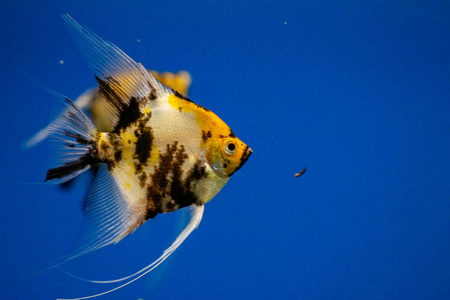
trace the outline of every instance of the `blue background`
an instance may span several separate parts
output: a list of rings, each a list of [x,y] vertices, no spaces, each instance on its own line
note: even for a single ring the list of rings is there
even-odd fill
[[[46,142],[28,151],[21,150],[22,142],[47,124],[55,115],[53,97],[27,77],[73,98],[96,84],[93,74],[75,48],[59,15],[66,12],[105,39],[110,40],[148,68],[163,71],[189,70],[193,78],[190,98],[217,113],[255,151],[247,163],[206,207],[202,223],[170,260],[153,273],[103,299],[450,299],[450,118],[450,1],[131,1],[127,4],[117,1],[16,1],[2,1],[0,12],[0,100],[1,167],[0,293],[2,299],[43,299],[84,296],[103,291],[111,287],[78,281],[55,269],[24,280],[16,280],[23,268],[63,255],[75,245],[83,219],[82,202],[90,179],[87,175],[79,179],[71,191],[64,191],[56,186],[35,183],[43,181],[50,160]],[[79,275],[95,279],[111,279],[130,274],[157,258],[176,236],[182,213],[158,216],[120,243],[66,264],[65,268]],[[293,176],[307,165],[307,171],[300,179]]]

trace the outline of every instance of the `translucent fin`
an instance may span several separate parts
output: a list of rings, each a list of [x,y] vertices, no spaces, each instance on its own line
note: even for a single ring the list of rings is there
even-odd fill
[[[136,223],[138,217],[133,211],[126,195],[120,183],[116,182],[113,175],[108,170],[106,164],[101,164],[87,196],[85,210],[85,218],[81,238],[74,250],[63,256],[33,267],[33,269],[40,268],[40,270],[29,272],[25,270],[28,274],[21,278],[28,278],[57,267],[75,258],[92,252],[108,245],[119,242],[125,236],[130,226]]]
[[[65,105],[64,112],[54,121],[48,127],[48,133],[51,137],[55,147],[56,155],[53,155],[55,168],[50,169],[47,173],[46,182],[55,183],[61,183],[70,180],[90,168],[94,158],[92,152],[95,147],[95,128],[91,121],[72,100],[52,90],[52,94],[63,101]]]
[[[95,99],[96,94],[98,89],[96,88],[90,88],[84,92],[75,100],[75,104],[83,110],[88,109],[91,107]]]
[[[33,147],[41,142],[47,138],[49,133],[49,125],[46,126],[46,127],[42,129],[30,138],[27,140],[25,142],[23,147],[25,148],[29,148]]]
[[[73,300],[94,298],[103,295],[110,293],[123,287],[133,282],[147,274],[157,267],[173,253],[184,241],[199,225],[201,221],[203,215],[204,209],[204,205],[199,206],[195,205],[190,206],[191,212],[191,217],[190,221],[186,227],[179,235],[169,248],[167,248],[159,258],[149,265],[137,272],[129,276],[122,278],[114,280],[104,281],[88,280],[74,275],[66,271],[65,272],[70,275],[78,279],[79,279],[95,283],[112,283],[129,280],[123,284],[119,286],[104,292],[89,296],[82,297],[78,298],[64,299],[59,300]]]
[[[79,256],[96,250],[110,244],[118,242],[125,234],[131,225],[135,224],[137,220],[137,216],[133,213],[127,197],[120,183],[116,181],[107,168],[107,164],[101,164],[90,190],[86,201],[85,216],[85,222],[82,237],[76,250],[69,254],[67,260],[69,260]]]
[[[97,88],[92,88],[86,91],[77,98],[74,103],[81,109],[83,110],[89,108],[92,104],[95,97],[96,91],[97,93]],[[33,147],[41,142],[47,138],[49,134],[49,129],[51,125],[50,123],[49,125],[44,128],[27,140],[26,140],[24,144],[24,148],[28,148]]]
[[[99,84],[99,91],[105,93],[118,119],[122,110],[126,108],[133,97],[139,100],[145,98],[157,103],[167,101],[165,96],[174,92],[161,84],[139,63],[137,63],[116,46],[110,42],[106,42],[94,33],[76,22],[73,18],[68,15],[62,15],[67,27],[73,38],[75,43],[85,59],[93,70]]]

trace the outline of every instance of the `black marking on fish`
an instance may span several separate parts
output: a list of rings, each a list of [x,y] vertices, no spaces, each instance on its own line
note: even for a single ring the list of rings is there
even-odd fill
[[[113,111],[117,112],[118,119],[117,123],[114,128],[112,132],[118,133],[122,129],[126,128],[132,123],[136,122],[141,115],[139,108],[139,99],[135,97],[132,97],[128,99],[124,98],[129,96],[123,93],[119,94],[118,91],[121,91],[121,83],[115,79],[111,76],[107,76],[104,80],[96,76],[95,77],[99,85],[99,92],[103,94],[108,103],[113,106]],[[154,89],[152,89],[152,93],[154,93]]]
[[[109,150],[109,146],[110,147],[108,143],[104,141],[101,141],[100,148],[103,153],[105,153]]]
[[[98,152],[94,141],[88,139],[84,137],[80,134],[67,130],[63,130],[62,134],[66,136],[75,140],[74,142],[65,142],[64,145],[70,148],[75,148],[80,145],[87,146],[89,150],[87,153],[76,159],[72,161],[65,163],[59,167],[53,168],[47,171],[46,179],[45,181],[62,178],[82,169],[97,162]],[[73,123],[75,127],[80,128],[78,124],[74,121],[70,123]],[[76,118],[75,114],[74,116],[68,118]]]
[[[194,166],[189,172],[185,180],[186,183],[194,182],[199,180],[205,177],[206,175],[206,166],[199,161],[197,161],[197,162]]]
[[[151,90],[152,90],[156,89],[154,87],[150,82],[151,81],[146,80],[147,83]],[[152,76],[154,75],[150,74],[148,75]],[[153,77],[156,81],[157,79]],[[140,73],[143,74],[145,76],[142,72]]]
[[[169,210],[177,209],[181,207],[189,206],[198,200],[190,189],[190,186],[186,186],[185,183],[181,179],[183,172],[181,168],[184,162],[188,157],[184,150],[184,146],[182,144],[180,148],[175,154],[175,158],[173,162],[172,178],[172,182],[170,186],[170,195],[173,201],[169,201],[166,209]],[[178,207],[175,206],[178,205]]]
[[[168,143],[166,153],[159,155],[159,163],[154,172],[151,176],[150,184],[147,188],[147,210],[146,214],[145,219],[153,218],[157,214],[163,212],[162,204],[163,200],[167,195],[167,187],[169,183],[168,176],[170,171],[172,167],[172,162],[174,153],[176,149],[177,142],[171,147]]]
[[[148,97],[152,102],[154,100],[157,99],[156,90],[153,88],[151,88],[151,91]],[[150,83],[149,85],[151,86]]]
[[[147,202],[148,200],[146,219],[154,217],[157,213],[164,213],[176,210],[183,207],[191,205],[195,203],[200,204],[200,202],[193,191],[198,180],[205,176],[205,167],[200,167],[200,163],[195,164],[193,168],[188,173],[185,180],[182,180],[183,170],[183,165],[188,158],[184,145],[178,145],[178,142],[174,142],[172,145],[167,144],[166,153],[159,155],[159,163],[151,177],[150,184],[147,188]]]
[[[119,81],[115,80],[112,76],[107,76],[104,81],[96,75],[95,76],[97,83],[98,81],[99,87],[99,92],[103,94],[108,102],[114,107],[116,112],[121,112],[124,103],[123,102],[122,98],[118,95],[116,91],[112,86],[120,87],[121,85]]]
[[[158,213],[155,209],[151,208],[150,208],[149,204],[147,207],[147,211],[145,217],[144,215],[144,220],[140,225],[144,224],[142,223],[145,221],[149,219],[153,219]]]
[[[212,135],[211,131],[207,131],[206,133],[203,129],[202,134],[202,139],[205,144],[207,140],[212,137]]]
[[[243,152],[243,155],[241,156],[239,165],[236,168],[229,176],[233,175],[234,173],[235,172],[241,168],[246,162],[252,153],[252,151],[247,145]]]
[[[84,145],[93,144],[93,142],[85,138],[80,134],[72,132],[68,130],[63,130],[63,134],[67,136],[68,137],[74,138],[78,144]]]
[[[197,108],[204,110],[206,112],[210,112],[210,110],[202,106],[191,101],[191,102],[195,104]]]
[[[141,164],[146,165],[147,165],[147,161],[150,157],[150,153],[153,141],[153,135],[150,127],[140,126],[135,132],[135,134],[137,138],[135,150],[135,156]]]
[[[107,163],[108,169],[110,171],[114,168],[119,164],[123,157],[123,148],[122,139],[120,135],[121,134],[111,132],[109,135],[110,144],[106,143],[107,142],[101,143],[100,148],[107,157],[101,162]]]
[[[234,138],[236,138],[236,136],[232,130],[230,128],[230,132],[229,137]]]
[[[116,149],[115,153],[114,154],[114,159],[117,163],[118,162],[122,160],[122,153],[123,153],[122,149]]]
[[[211,111],[210,110],[198,104],[197,104],[187,97],[173,89],[172,90],[175,96],[186,101],[190,102],[196,106],[198,108],[207,112]]]
[[[190,102],[194,102],[193,101],[189,99],[189,98],[184,95],[173,89],[172,90],[175,96],[177,96],[177,97],[185,100]]]
[[[107,143],[100,145],[102,151],[107,156],[103,162],[106,162],[110,171],[118,165],[123,158],[123,152],[124,142],[122,141],[123,135],[126,131],[133,131],[137,139],[134,145],[135,147],[133,157],[136,159],[134,163],[136,168],[137,175],[143,176],[144,168],[147,164],[151,154],[151,149],[154,138],[151,127],[147,126],[151,116],[151,112],[147,114],[140,113],[139,102],[137,98],[132,97],[128,105],[121,111],[118,122],[113,131],[109,133],[110,147]],[[132,146],[132,142],[129,138],[125,143]]]
[[[148,114],[142,115],[139,121],[136,125],[137,128],[134,131],[134,135],[136,136],[137,140],[135,144],[135,152],[132,157],[138,160],[135,162],[136,172],[139,173],[143,172],[144,166],[148,166],[148,160],[151,155],[151,150],[154,138],[153,133],[151,128],[148,124],[151,117],[151,112]]]
[[[126,128],[131,124],[136,122],[141,116],[141,112],[140,112],[138,99],[134,97],[132,97],[128,105],[124,104],[123,104],[121,109],[119,111],[119,119],[113,131],[114,132],[116,133],[120,131],[120,129],[124,129]]]
[[[142,172],[142,174],[141,172],[139,176],[138,174],[139,183],[141,188],[144,188],[146,183],[147,178],[147,174],[144,172]]]
[[[46,179],[45,181],[62,178],[85,168],[89,165],[93,165],[96,161],[95,157],[96,159],[95,153],[88,153],[73,161],[68,162],[56,168],[49,169],[47,172]]]

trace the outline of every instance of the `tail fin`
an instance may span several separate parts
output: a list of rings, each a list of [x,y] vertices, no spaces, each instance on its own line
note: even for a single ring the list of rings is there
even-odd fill
[[[66,106],[63,113],[53,122],[49,126],[49,134],[52,138],[58,152],[55,157],[55,162],[57,167],[49,169],[47,173],[46,182],[55,183],[63,183],[77,176],[91,167],[91,165],[95,164],[97,155],[96,136],[98,132],[92,122],[71,99],[52,91],[53,95],[63,100]]]
[[[93,105],[97,91],[97,88],[92,88],[87,90],[77,98],[74,102],[79,108],[83,110],[88,109]],[[25,149],[33,147],[41,142],[46,139],[49,134],[49,130],[50,124],[48,126],[42,129],[37,133],[33,136],[24,142],[23,146]],[[50,90],[44,87],[43,87],[45,90]]]

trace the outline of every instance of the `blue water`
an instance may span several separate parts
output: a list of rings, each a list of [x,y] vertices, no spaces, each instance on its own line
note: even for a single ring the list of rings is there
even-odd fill
[[[66,12],[105,39],[112,41],[133,58],[149,68],[162,71],[188,70],[193,77],[190,98],[217,113],[254,152],[245,166],[235,174],[218,196],[206,205],[203,221],[170,260],[154,273],[102,299],[450,299],[450,99],[450,3],[445,1],[133,1],[133,5],[115,1],[6,1],[0,10],[1,137],[0,190],[1,209],[0,250],[1,299],[49,299],[90,295],[110,288],[76,280],[55,269],[31,278],[15,281],[24,267],[44,262],[68,252],[75,245],[83,219],[82,203],[89,181],[88,175],[79,179],[70,192],[52,185],[34,184],[43,181],[49,160],[46,142],[26,152],[21,149],[22,142],[48,123],[55,116],[54,99],[27,76],[72,98],[96,84],[93,74],[74,46],[59,15]],[[120,243],[69,263],[65,268],[79,275],[95,279],[112,279],[132,273],[155,259],[176,235],[180,214],[159,215]],[[306,166],[307,172],[298,179],[293,176]]]

